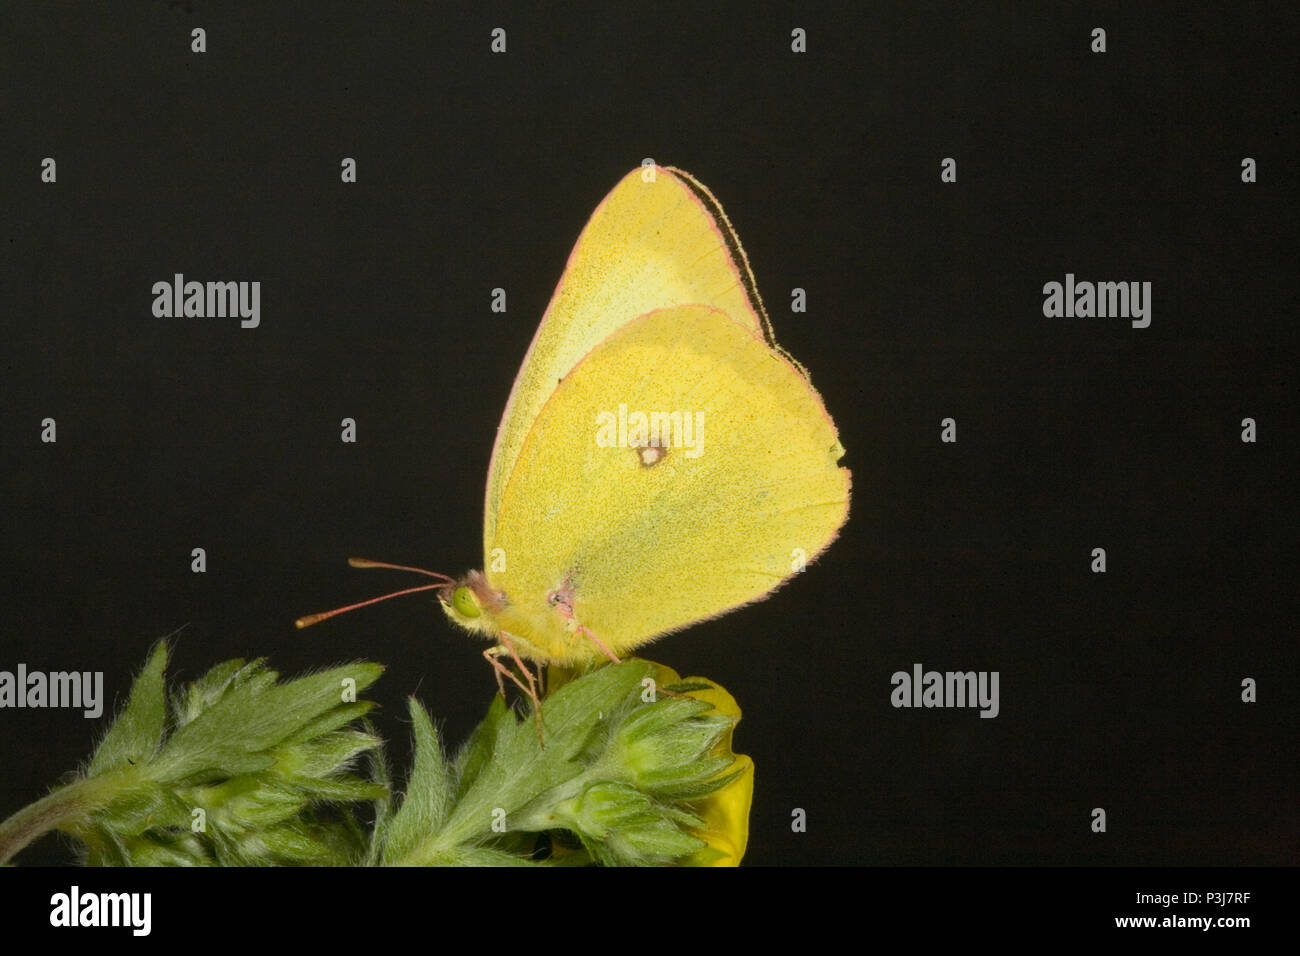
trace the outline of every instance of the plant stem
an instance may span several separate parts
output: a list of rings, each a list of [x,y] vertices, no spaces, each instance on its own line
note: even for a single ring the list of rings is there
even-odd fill
[[[0,865],[8,864],[15,855],[41,836],[53,829],[73,829],[85,823],[90,814],[110,801],[123,783],[122,774],[118,773],[76,781],[60,788],[15,813],[0,824]]]

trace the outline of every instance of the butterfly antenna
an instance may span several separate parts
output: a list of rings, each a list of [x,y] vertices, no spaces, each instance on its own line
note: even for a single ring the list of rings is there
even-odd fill
[[[405,566],[353,557],[348,559],[349,566],[356,568],[377,568],[397,570],[412,572],[439,579],[446,583],[453,583],[454,579],[444,574],[410,566]]]
[[[401,590],[332,610],[298,618],[294,623],[297,628],[302,629],[338,615],[393,598],[441,588],[455,583],[455,579],[443,574],[423,569],[358,558],[350,558],[348,562],[350,566],[357,568],[379,568],[408,571],[425,575],[437,579],[438,583],[430,584]]]

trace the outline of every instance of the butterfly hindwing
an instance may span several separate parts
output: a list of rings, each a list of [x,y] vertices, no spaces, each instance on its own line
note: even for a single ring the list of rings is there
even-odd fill
[[[843,452],[833,424],[807,378],[756,331],[705,305],[688,305],[654,311],[621,326],[578,363],[539,410],[521,446],[503,495],[491,547],[503,549],[506,571],[489,575],[492,586],[504,592],[511,608],[501,623],[527,641],[531,656],[570,662],[593,656],[593,643],[581,631],[566,628],[554,602],[569,602],[574,620],[621,654],[657,636],[763,597],[829,545],[848,514],[849,472],[836,463]],[[628,447],[608,424],[636,414],[691,417],[693,447]],[[662,430],[660,441],[672,441],[671,429]],[[630,427],[626,440],[640,438]]]

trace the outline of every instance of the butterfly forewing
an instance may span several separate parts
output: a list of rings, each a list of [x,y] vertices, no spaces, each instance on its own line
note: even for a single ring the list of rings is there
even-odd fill
[[[485,561],[489,561],[504,488],[510,477],[522,443],[540,409],[575,364],[622,325],[658,308],[698,302],[718,308],[740,325],[762,332],[765,322],[744,254],[720,207],[704,187],[685,173],[660,167],[630,172],[599,205],[581,234],[519,372],[499,428],[488,476],[484,524]]]

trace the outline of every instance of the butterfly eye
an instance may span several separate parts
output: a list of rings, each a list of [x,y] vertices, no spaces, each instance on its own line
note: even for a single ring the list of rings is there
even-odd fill
[[[477,618],[480,614],[480,609],[477,602],[469,588],[465,586],[455,588],[452,601],[455,610],[461,615],[468,618]]]

